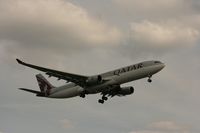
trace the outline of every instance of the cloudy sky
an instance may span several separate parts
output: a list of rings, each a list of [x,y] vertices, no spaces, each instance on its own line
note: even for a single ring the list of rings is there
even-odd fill
[[[199,96],[200,92],[199,85],[200,78],[199,74],[200,66],[200,0],[0,0],[0,100],[0,133],[64,133],[68,132],[73,133],[100,133],[104,132],[109,133],[200,133],[200,128],[199,126],[200,120],[199,114],[200,110]],[[20,66],[16,63],[15,58],[19,58],[31,63],[64,71],[74,73],[85,75],[91,75],[103,72],[142,61],[151,60],[159,60],[165,63],[166,67],[159,73],[153,76],[153,82],[150,84],[144,79],[123,85],[124,86],[130,85],[135,87],[135,94],[125,97],[114,97],[101,106],[97,101],[100,95],[94,95],[88,96],[84,99],[79,98],[65,99],[62,100],[39,98],[31,94],[17,90],[20,86],[38,90],[38,86],[34,75],[41,72]],[[48,79],[56,86],[64,84],[64,81],[58,81],[54,78]]]

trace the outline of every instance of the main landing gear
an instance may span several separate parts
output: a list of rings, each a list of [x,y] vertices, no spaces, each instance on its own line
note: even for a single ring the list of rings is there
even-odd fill
[[[152,75],[149,75],[148,78],[147,82],[148,81],[150,84],[152,82],[152,78],[151,80]]]
[[[102,104],[104,103],[104,100],[100,99],[97,101]]]
[[[83,93],[81,94],[80,95],[81,98],[85,98],[85,93]]]
[[[90,93],[86,90],[85,90],[79,95],[81,98],[85,98],[87,94],[88,94]]]
[[[102,104],[105,103],[103,102],[109,99],[104,95],[103,94],[102,99],[99,99],[98,102]]]

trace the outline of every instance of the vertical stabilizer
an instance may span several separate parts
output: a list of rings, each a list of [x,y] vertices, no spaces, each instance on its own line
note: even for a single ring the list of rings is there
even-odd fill
[[[44,79],[46,78],[41,74],[37,74],[36,77],[38,84],[42,93],[44,93],[47,97],[50,93],[52,88],[55,88],[51,83],[46,80],[48,79]]]

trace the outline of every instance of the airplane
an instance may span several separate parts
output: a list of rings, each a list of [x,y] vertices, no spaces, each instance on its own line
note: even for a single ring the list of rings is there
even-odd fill
[[[36,94],[36,96],[40,97],[53,98],[69,98],[79,96],[83,98],[85,98],[86,95],[91,94],[95,94],[99,93],[103,96],[97,101],[102,104],[107,100],[108,100],[108,97],[121,96],[125,96],[134,93],[134,89],[132,86],[122,87],[120,85],[125,83],[144,78],[148,78],[147,82],[152,82],[151,76],[162,70],[165,66],[165,64],[159,61],[146,61],[132,65],[117,69],[104,73],[96,75],[90,76],[86,76],[75,74],[60,71],[42,67],[26,63],[18,59],[16,59],[19,64],[44,72],[50,77],[55,77],[59,80],[61,79],[67,81],[67,84],[63,85],[64,86],[56,87],[54,86],[45,79],[41,74],[37,74],[36,77],[38,84],[40,88],[40,91],[33,90],[24,88],[18,88],[21,90],[29,92]]]

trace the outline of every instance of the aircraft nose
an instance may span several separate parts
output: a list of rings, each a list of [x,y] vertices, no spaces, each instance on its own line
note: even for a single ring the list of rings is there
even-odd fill
[[[165,65],[163,62],[161,65],[161,69],[162,69],[166,66]]]

